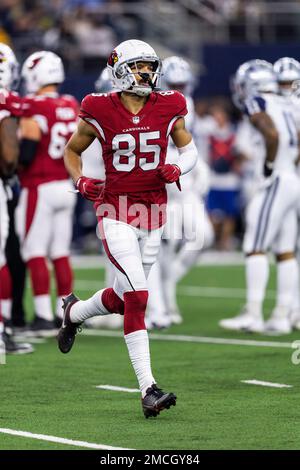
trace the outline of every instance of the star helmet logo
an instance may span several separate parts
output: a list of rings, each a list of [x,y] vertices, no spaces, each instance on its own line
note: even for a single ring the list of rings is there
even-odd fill
[[[135,116],[132,118],[132,122],[135,124],[139,124],[140,120],[139,116]]]
[[[114,50],[111,54],[108,60],[108,62],[107,62],[109,66],[113,67],[115,63],[117,63],[119,59],[117,52]]]

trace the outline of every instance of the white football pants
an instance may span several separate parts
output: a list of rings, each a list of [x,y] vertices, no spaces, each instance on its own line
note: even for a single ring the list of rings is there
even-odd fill
[[[50,260],[68,256],[70,252],[70,246],[72,234],[73,220],[73,211],[76,200],[76,195],[69,191],[74,191],[74,187],[70,180],[62,180],[42,184],[33,189],[23,188],[16,211],[16,230],[20,240],[22,258],[26,261],[38,257],[44,257],[49,256]]]
[[[147,285],[147,278],[151,268],[157,258],[159,251],[163,227],[150,231],[143,229],[139,229],[123,222],[104,217],[100,223],[100,233],[103,239],[102,241],[107,255],[114,267],[115,279],[113,289],[122,300],[125,292],[136,290],[148,290]]]
[[[243,249],[246,254],[254,252],[264,252],[271,248],[276,254],[295,251],[297,236],[297,213],[300,202],[300,181],[296,174],[290,173],[283,173],[274,178],[270,185],[259,190],[250,202],[246,212],[246,230],[243,245]]]

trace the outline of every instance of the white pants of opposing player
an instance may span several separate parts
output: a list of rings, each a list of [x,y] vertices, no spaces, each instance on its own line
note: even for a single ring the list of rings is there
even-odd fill
[[[157,263],[157,267],[151,271],[149,278],[149,288],[148,315],[153,324],[160,326],[167,326],[166,317],[166,313],[170,318],[170,313],[178,311],[176,299],[176,284],[188,271],[197,261],[199,254],[203,248],[209,247],[213,241],[213,229],[203,204],[199,196],[191,191],[186,191],[179,197],[175,198],[169,202],[168,209],[168,217],[163,236],[165,243],[162,243],[162,250],[161,255]]]
[[[104,238],[103,243],[110,260],[114,267],[115,277],[113,288],[119,297],[123,299],[123,293],[135,290],[148,290],[147,284],[147,280],[151,267],[156,261],[159,251],[163,227],[150,231],[136,228],[123,222],[103,217],[102,224]]]
[[[72,232],[73,216],[73,211],[76,200],[75,194],[68,192],[74,190],[72,183],[68,180],[62,180],[41,184],[37,188],[31,189],[24,188],[21,193],[16,213],[16,228],[21,244],[21,253],[25,262],[33,258],[49,256],[50,259],[57,259],[69,255]]]
[[[297,213],[300,203],[300,181],[296,174],[290,173],[282,173],[281,175],[275,176],[269,185],[259,190],[250,202],[246,214],[246,230],[243,245],[243,249],[246,254],[254,252],[265,252],[272,247],[272,251],[277,254],[281,254],[287,252],[294,252],[295,250],[297,235]]]
[[[5,258],[5,250],[6,242],[8,234],[9,226],[9,218],[7,208],[7,199],[6,192],[5,192],[2,180],[0,178],[0,269],[4,266],[6,261]]]

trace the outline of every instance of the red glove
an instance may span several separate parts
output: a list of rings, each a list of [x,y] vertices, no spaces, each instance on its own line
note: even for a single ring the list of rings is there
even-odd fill
[[[89,200],[94,201],[98,200],[101,197],[104,190],[104,185],[105,181],[100,179],[96,179],[90,178],[83,176],[82,176],[77,180],[76,184],[76,188],[78,189],[82,196]]]
[[[179,178],[181,174],[181,170],[180,169],[177,165],[173,164],[166,164],[158,168],[158,173],[160,178],[167,183],[173,183],[179,181]]]

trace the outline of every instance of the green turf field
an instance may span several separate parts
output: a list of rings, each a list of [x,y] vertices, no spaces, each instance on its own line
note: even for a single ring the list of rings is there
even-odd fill
[[[155,419],[143,419],[139,394],[99,390],[94,386],[104,384],[133,388],[138,387],[122,337],[91,337],[80,334],[70,355],[62,355],[58,350],[54,338],[36,346],[36,353],[25,356],[8,356],[6,366],[0,366],[1,399],[0,416],[0,428],[4,428],[117,447],[148,450],[211,449],[300,449],[300,367],[291,363],[292,348],[275,346],[270,347],[222,344],[183,342],[174,337],[172,341],[152,339],[151,346],[153,371],[158,383],[168,391],[174,391],[178,397],[177,406],[163,412]],[[235,338],[288,343],[300,338],[300,332],[278,338],[255,335],[235,334],[221,330],[218,326],[219,319],[236,314],[243,302],[244,274],[243,268],[238,266],[216,267],[197,267],[180,283],[179,298],[185,321],[183,325],[171,328],[160,335],[191,335],[195,337]],[[8,435],[0,433],[0,449],[75,449],[79,447]],[[104,279],[102,269],[76,270],[76,281],[81,288],[75,291],[80,296],[85,299],[96,290],[96,281]],[[240,381],[253,379],[291,385],[292,388],[272,388],[246,384]],[[273,303],[274,277],[273,271],[268,299],[264,305],[267,314]]]

